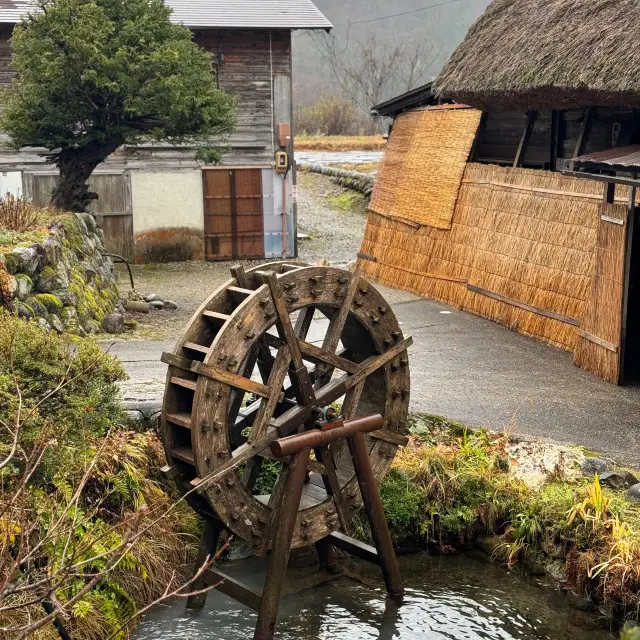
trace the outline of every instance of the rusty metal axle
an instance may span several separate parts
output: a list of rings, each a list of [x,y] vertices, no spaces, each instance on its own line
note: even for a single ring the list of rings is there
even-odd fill
[[[270,446],[272,454],[278,459],[294,455],[307,448],[313,449],[326,446],[343,438],[349,438],[357,434],[363,434],[379,430],[383,427],[384,421],[381,415],[374,415],[338,423],[335,427],[331,423],[324,425],[323,429],[314,429],[274,441]]]

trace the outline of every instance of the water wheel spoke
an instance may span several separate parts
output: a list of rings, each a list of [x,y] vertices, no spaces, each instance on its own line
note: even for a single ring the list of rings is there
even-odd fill
[[[316,310],[314,306],[310,306],[300,311],[296,323],[294,331],[299,340],[303,341],[307,338]]]
[[[299,403],[309,406],[315,405],[315,394],[309,373],[303,361],[298,341],[290,317],[279,281],[275,272],[261,272],[257,274],[269,287],[278,318],[277,327],[280,337],[288,345],[293,367],[290,377],[294,386]]]
[[[279,402],[285,380],[291,360],[291,356],[288,346],[284,345],[279,349],[268,380],[268,387],[271,391],[270,396],[262,401],[249,438],[249,443],[254,443],[262,439],[265,435],[272,417]]]
[[[357,262],[349,280],[346,293],[341,306],[330,320],[329,327],[323,341],[322,349],[331,354],[335,354],[344,330],[347,319],[349,316],[359,285],[361,273],[361,266]],[[315,386],[317,388],[326,384],[330,381],[334,371],[335,365],[328,364],[322,366],[317,380]]]
[[[299,345],[301,352],[305,358],[317,364],[328,365],[346,372],[354,374],[360,370],[360,365],[349,360],[343,358],[327,350],[307,342],[299,341]]]

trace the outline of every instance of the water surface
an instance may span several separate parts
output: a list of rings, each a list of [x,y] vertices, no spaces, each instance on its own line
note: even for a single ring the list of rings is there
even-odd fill
[[[461,640],[611,640],[615,636],[602,628],[602,621],[592,615],[570,608],[560,595],[527,577],[508,572],[496,565],[478,561],[468,556],[436,558],[421,554],[399,558],[407,590],[404,602],[399,608],[385,597],[377,567],[351,562],[347,565],[362,581],[344,577],[285,598],[281,605],[277,637],[283,640],[389,640],[394,639]],[[210,593],[205,611],[199,614],[185,612],[184,601],[177,601],[154,611],[142,622],[134,636],[135,640],[193,640],[197,639],[244,640],[252,638],[256,614],[219,593]],[[264,576],[264,563],[256,558],[227,564],[224,571],[259,588]],[[310,568],[298,572],[313,572]]]

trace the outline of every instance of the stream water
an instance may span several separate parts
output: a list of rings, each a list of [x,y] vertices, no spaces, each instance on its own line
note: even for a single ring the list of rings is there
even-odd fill
[[[281,605],[276,638],[283,640],[389,640],[394,639],[457,640],[611,640],[615,636],[603,628],[602,620],[593,615],[574,609],[552,589],[524,576],[507,572],[499,566],[464,555],[442,558],[418,554],[399,558],[406,589],[404,603],[399,607],[386,599],[378,569],[362,563],[349,562],[350,574],[357,574],[360,580],[344,577],[284,598]],[[256,617],[254,613],[219,593],[210,593],[205,610],[198,614],[186,613],[184,601],[177,601],[156,609],[138,626],[134,640],[244,640],[252,638]],[[226,564],[222,571],[259,588],[264,577],[264,561],[254,558]],[[310,574],[314,569],[310,567],[298,570]]]

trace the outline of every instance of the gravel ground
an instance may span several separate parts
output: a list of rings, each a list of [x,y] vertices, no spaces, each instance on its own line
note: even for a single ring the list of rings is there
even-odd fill
[[[354,260],[360,248],[366,222],[366,201],[364,197],[335,185],[325,176],[300,173],[299,177],[298,196],[299,233],[309,237],[299,242],[300,259],[310,263],[327,259],[330,264],[345,265]],[[166,310],[152,312],[148,315],[132,313],[127,319],[138,321],[138,330],[120,337],[137,340],[171,340],[176,339],[204,299],[229,279],[229,267],[239,262],[203,262],[133,265],[136,290],[144,295],[154,293],[177,303],[178,309],[174,311]],[[118,265],[118,271],[121,293],[125,296],[130,287],[126,270]],[[415,298],[411,294],[385,289],[391,303]],[[261,263],[256,261],[245,261],[243,266],[250,268]]]

